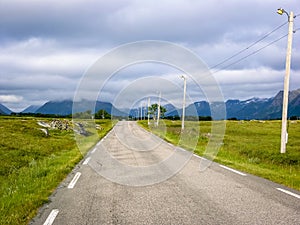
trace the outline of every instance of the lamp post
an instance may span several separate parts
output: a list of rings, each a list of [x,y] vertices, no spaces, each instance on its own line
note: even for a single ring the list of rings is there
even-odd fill
[[[288,40],[286,58],[286,69],[284,83],[283,103],[282,110],[282,120],[281,141],[281,147],[280,152],[285,154],[286,150],[286,146],[288,139],[287,126],[288,108],[289,86],[290,74],[291,58],[292,44],[293,28],[293,24],[294,16],[293,12],[288,13],[283,9],[281,8],[277,10],[277,13],[281,15],[284,13],[288,16],[289,27],[288,30]]]
[[[143,120],[143,105],[141,101],[141,105],[140,108],[141,106],[140,113],[140,120]]]
[[[161,90],[159,93],[158,106],[157,112],[158,110],[157,115],[157,127],[159,125],[160,113],[160,106],[161,102],[160,104],[161,100]]]
[[[149,111],[150,105],[150,97],[148,97],[148,105],[147,112],[148,116],[147,114],[148,118],[148,127],[150,124],[150,115]]]
[[[184,130],[184,126],[185,112],[186,96],[186,78],[183,74],[181,77],[184,81],[184,88],[183,97],[183,101],[182,116],[182,124],[181,129]]]

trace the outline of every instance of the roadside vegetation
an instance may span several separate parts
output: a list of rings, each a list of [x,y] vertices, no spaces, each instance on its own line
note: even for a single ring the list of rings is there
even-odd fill
[[[214,161],[227,165],[233,168],[253,174],[273,181],[295,189],[300,190],[300,121],[289,121],[288,131],[289,135],[287,147],[287,151],[284,155],[280,153],[280,143],[281,121],[226,121],[226,130],[223,142],[217,155]],[[176,145],[180,145],[189,150],[190,146],[180,142],[181,126],[181,121],[164,120],[165,128],[161,129],[152,125],[148,126],[147,121],[139,121],[140,125],[168,141]],[[203,156],[207,145],[210,138],[213,138],[213,134],[211,134],[211,122],[207,121],[194,122],[188,121],[186,123],[194,123],[200,125],[200,135],[194,153]],[[189,131],[194,133],[189,136],[198,138],[198,131],[194,129]]]
[[[85,153],[100,139],[111,129],[113,125],[111,120],[96,120],[96,123],[100,129],[97,129],[97,133],[90,134],[85,140],[82,137],[83,143],[79,150],[75,140],[73,131],[50,129],[48,137],[39,129],[41,128],[37,123],[38,121],[49,122],[53,119],[47,118],[19,117],[8,116],[6,117],[2,116],[0,119],[0,218],[0,224],[26,224],[36,215],[38,208],[48,201],[48,197],[56,188],[59,184],[82,158]]]

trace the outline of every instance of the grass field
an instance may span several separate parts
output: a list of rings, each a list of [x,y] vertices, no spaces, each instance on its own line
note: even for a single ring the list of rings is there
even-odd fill
[[[52,119],[38,118],[0,117],[0,224],[27,224],[30,219],[34,217],[39,207],[48,201],[48,197],[78,162],[82,159],[84,154],[102,137],[113,127],[112,120],[97,120],[96,123],[101,125],[102,129],[87,138],[77,137],[76,143],[73,131],[50,130],[50,136],[46,137],[44,133],[40,131],[36,121],[48,121]],[[300,123],[289,123],[289,140],[286,154],[279,154],[281,121],[267,121],[263,123],[258,121],[227,121],[226,126],[226,131],[223,143],[215,160],[228,166],[266,178],[298,190],[300,190]],[[152,126],[151,131],[161,136],[168,141],[192,150],[196,142],[195,154],[203,155],[208,142],[211,137],[211,122],[200,122],[200,136],[198,140],[198,124],[187,121],[187,125],[191,125],[192,129],[187,129],[189,133],[185,137],[180,139],[180,120],[176,122],[165,120],[166,129],[156,129]],[[149,130],[146,120],[139,123]],[[77,143],[80,145],[80,152],[78,148]]]
[[[73,131],[50,130],[50,134],[47,138],[44,133],[40,130],[37,121],[51,121],[51,119],[39,118],[0,117],[0,215],[0,224],[27,224],[30,219],[34,217],[39,207],[48,201],[48,197],[55,189],[58,185],[82,158],[84,153],[94,145],[96,141],[105,135],[113,126],[111,120],[97,120],[96,123],[101,125],[102,129],[90,136],[83,143],[79,151],[75,141]]]
[[[287,151],[284,155],[280,153],[280,143],[281,121],[226,121],[226,130],[223,143],[214,161],[216,161],[234,168],[256,175],[260,176],[295,189],[300,190],[300,121],[289,122],[288,130],[289,136],[287,147]],[[203,156],[210,137],[211,129],[211,122],[200,122],[200,134],[198,142],[195,148],[191,148],[188,144],[179,142],[181,130],[181,121],[170,121],[167,120],[163,121],[166,126],[166,131],[164,134],[160,128],[148,127],[146,120],[138,122],[145,128],[160,136],[171,143],[182,146],[188,149],[195,149],[196,154]],[[194,131],[190,138],[198,136],[197,131]],[[197,124],[194,122],[186,122],[191,123]]]

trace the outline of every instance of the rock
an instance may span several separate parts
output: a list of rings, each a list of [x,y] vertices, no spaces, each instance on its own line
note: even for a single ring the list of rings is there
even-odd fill
[[[44,128],[40,128],[40,129],[44,134],[45,132],[46,137],[50,136],[49,135],[49,133],[48,129]]]
[[[50,128],[51,126],[47,123],[42,121],[38,121],[37,123],[38,125],[46,128]]]
[[[51,128],[55,129],[64,130],[72,130],[72,126],[71,126],[69,121],[67,120],[61,120],[55,119],[57,120],[53,120],[50,124]]]

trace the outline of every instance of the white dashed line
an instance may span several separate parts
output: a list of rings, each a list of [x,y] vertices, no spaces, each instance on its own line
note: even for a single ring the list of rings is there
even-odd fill
[[[79,172],[77,172],[71,182],[68,186],[69,190],[70,189],[74,188],[75,185],[81,175],[81,173]]]
[[[88,159],[87,157],[83,163],[83,165],[87,165],[89,161],[91,158],[92,157],[88,157]]]
[[[95,145],[98,146],[101,144],[101,143],[103,139],[102,139]]]
[[[242,176],[247,176],[247,175],[239,171],[233,169],[225,166],[223,165],[218,165],[221,167],[230,171],[238,174]]]
[[[57,209],[53,209],[46,220],[43,225],[52,225],[55,219],[59,212],[59,210]]]
[[[280,188],[275,188],[278,190],[285,193],[297,198],[300,199],[300,195],[294,193],[284,189]]]

